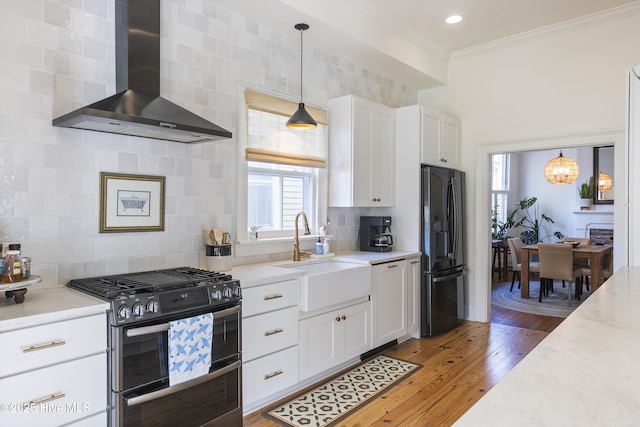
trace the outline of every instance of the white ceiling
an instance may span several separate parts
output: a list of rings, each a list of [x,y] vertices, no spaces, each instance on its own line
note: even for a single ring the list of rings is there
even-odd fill
[[[377,18],[400,31],[407,33],[425,42],[432,42],[450,52],[571,20],[634,2],[637,0],[356,0],[360,5],[372,5]],[[463,21],[455,25],[445,24],[444,19],[451,14],[462,15]]]
[[[543,28],[561,25],[595,17],[603,13],[623,13],[625,5],[635,3],[635,12],[640,4],[639,0],[213,0],[224,7],[279,31],[295,33],[294,25],[302,21],[311,25],[304,39],[305,47],[316,47],[346,58],[352,58],[384,75],[390,75],[400,81],[420,89],[438,86],[446,83],[447,63],[452,54]],[[463,16],[462,22],[454,25],[446,24],[443,20],[452,13]]]

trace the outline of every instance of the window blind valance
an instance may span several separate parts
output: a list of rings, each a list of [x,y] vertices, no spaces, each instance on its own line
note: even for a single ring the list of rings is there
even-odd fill
[[[245,152],[246,161],[254,161],[320,168],[326,167],[327,151],[326,126],[326,111],[318,109],[307,108],[319,125],[316,129],[304,130],[291,130],[286,127],[286,122],[291,114],[296,111],[298,104],[253,91],[245,91],[245,100],[247,108],[247,124],[248,146]],[[316,111],[322,113],[316,115]]]

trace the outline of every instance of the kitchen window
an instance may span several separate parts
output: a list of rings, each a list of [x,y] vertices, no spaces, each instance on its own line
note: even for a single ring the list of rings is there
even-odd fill
[[[318,227],[326,221],[326,195],[327,179],[326,174],[327,140],[326,112],[307,107],[311,114],[319,123],[317,128],[308,130],[292,130],[285,127],[290,114],[298,108],[296,103],[252,91],[245,91],[247,140],[245,152],[247,185],[246,206],[246,227],[247,233],[252,225],[258,226],[260,239],[293,236],[295,231],[295,215],[302,210],[307,216],[313,233],[317,233]]]

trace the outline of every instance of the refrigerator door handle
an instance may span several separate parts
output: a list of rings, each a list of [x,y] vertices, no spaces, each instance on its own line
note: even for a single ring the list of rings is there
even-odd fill
[[[458,219],[457,217],[458,213],[458,204],[457,195],[455,189],[455,178],[451,177],[452,205],[452,226],[453,230],[452,232],[453,236],[452,243],[452,256],[456,258],[458,251],[458,238],[459,240]]]
[[[440,282],[447,281],[453,278],[459,277],[467,273],[466,269],[445,276],[441,276],[434,278],[432,278],[432,283],[436,283]]]

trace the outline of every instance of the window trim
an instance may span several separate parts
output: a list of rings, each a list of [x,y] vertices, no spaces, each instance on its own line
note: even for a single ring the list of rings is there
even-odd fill
[[[235,246],[234,256],[239,257],[267,255],[273,253],[283,253],[293,250],[294,235],[284,237],[262,238],[256,241],[248,241],[247,203],[248,163],[245,159],[245,152],[247,148],[247,104],[245,98],[245,91],[252,91],[292,102],[297,106],[297,101],[287,97],[282,94],[253,88],[247,84],[238,86],[238,127],[235,133],[237,139],[236,180],[236,204],[237,208]],[[317,216],[314,222],[309,224],[312,234],[308,236],[302,235],[303,225],[299,224],[300,230],[299,234],[301,250],[312,250],[318,237],[317,231],[321,225],[327,224],[328,194],[328,173],[327,168],[318,169],[317,190],[311,196],[316,198],[311,202],[316,205]],[[310,106],[306,103],[307,108],[313,108],[323,112],[326,118],[326,109]],[[322,122],[322,114],[313,118],[320,123]]]

